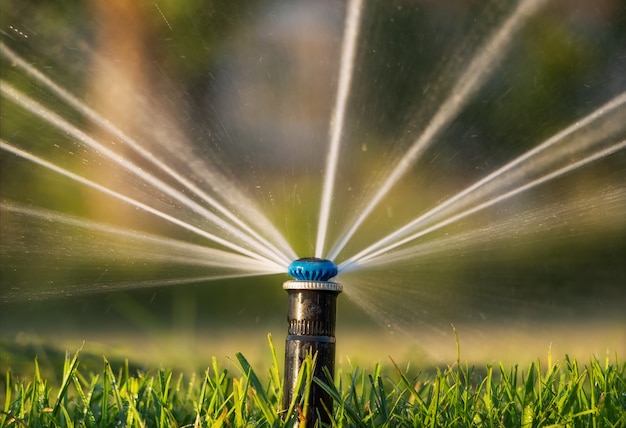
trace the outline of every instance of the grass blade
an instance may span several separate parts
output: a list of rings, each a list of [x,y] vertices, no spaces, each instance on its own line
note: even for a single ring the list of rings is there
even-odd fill
[[[260,381],[249,363],[241,353],[237,353],[236,357],[242,369],[254,391],[254,400],[267,420],[270,425],[273,425],[276,419],[276,411],[271,406],[266,393]]]
[[[62,383],[57,398],[55,405],[53,409],[53,415],[57,415],[63,401],[66,397],[67,391],[72,380],[75,372],[78,366],[78,361],[79,351],[77,351],[69,364],[65,365]],[[66,362],[70,360],[67,357]]]

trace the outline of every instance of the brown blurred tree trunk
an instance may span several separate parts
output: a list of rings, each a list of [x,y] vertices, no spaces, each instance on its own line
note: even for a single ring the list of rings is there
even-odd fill
[[[128,135],[134,135],[140,126],[136,118],[144,116],[138,113],[142,107],[140,94],[147,93],[150,85],[148,37],[145,2],[122,0],[91,0],[91,7],[100,25],[96,32],[95,49],[88,92],[91,105],[105,118]],[[117,223],[126,223],[133,208],[123,203],[111,203],[111,199],[101,193],[87,192],[85,200],[86,208],[90,218],[96,218]],[[117,191],[121,191],[128,187],[124,175],[115,174],[107,161],[100,165],[89,165],[89,176],[100,184]],[[111,141],[113,137],[98,129],[91,129],[93,137],[108,146],[113,142],[116,151],[123,157],[128,151],[117,141]]]

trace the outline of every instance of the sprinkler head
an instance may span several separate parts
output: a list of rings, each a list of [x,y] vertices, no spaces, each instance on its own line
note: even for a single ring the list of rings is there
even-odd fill
[[[288,268],[288,273],[297,280],[302,281],[327,281],[337,275],[338,269],[335,263],[329,260],[313,257],[306,257],[293,261]]]
[[[337,267],[332,261],[318,258],[302,258],[291,263],[287,272],[296,279],[284,283],[283,288],[288,294],[288,310],[287,314],[288,328],[285,350],[285,364],[283,410],[289,409],[291,401],[299,397],[298,375],[303,362],[308,353],[316,358],[312,376],[327,382],[326,372],[333,376],[335,363],[335,336],[336,300],[343,287],[340,283],[328,281],[339,273]],[[330,424],[331,419],[329,413],[333,407],[332,397],[319,385],[314,382],[310,387],[308,398],[308,411],[303,415],[308,426],[315,426],[318,420],[322,424]],[[298,422],[293,426],[300,426]]]

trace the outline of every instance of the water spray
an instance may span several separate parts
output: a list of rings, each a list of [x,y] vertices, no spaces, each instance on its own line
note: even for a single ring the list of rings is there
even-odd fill
[[[285,358],[283,409],[288,409],[293,399],[298,393],[297,387],[298,375],[302,364],[308,353],[316,359],[312,376],[324,381],[333,380],[335,360],[335,340],[336,298],[343,288],[342,284],[330,281],[338,272],[337,266],[332,261],[318,258],[302,258],[291,263],[287,272],[296,280],[289,280],[282,285],[288,294],[288,334],[286,339]],[[314,381],[310,387],[306,416],[307,426],[314,426],[316,421],[329,423],[332,409],[332,398]],[[327,379],[325,371],[330,374],[331,379]]]

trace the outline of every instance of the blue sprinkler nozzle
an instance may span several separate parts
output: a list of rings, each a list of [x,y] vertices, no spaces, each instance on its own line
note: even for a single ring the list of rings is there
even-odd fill
[[[297,280],[302,281],[327,281],[337,275],[338,269],[335,263],[329,260],[313,257],[308,257],[293,261],[289,266],[288,273]]]

